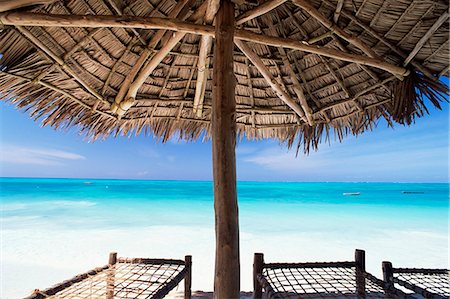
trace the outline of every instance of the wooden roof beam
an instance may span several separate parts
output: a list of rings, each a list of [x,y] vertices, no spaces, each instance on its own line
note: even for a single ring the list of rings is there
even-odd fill
[[[426,42],[439,28],[449,17],[449,13],[447,10],[445,13],[440,16],[440,17],[426,33],[419,41],[414,48],[410,53],[405,59],[403,65],[404,66],[406,66],[417,54]]]
[[[204,35],[201,38],[199,46],[199,57],[197,65],[198,70],[197,75],[196,87],[195,91],[193,111],[197,118],[202,116],[203,108],[204,97],[205,93],[208,74],[209,62],[210,64],[209,54],[211,50],[212,44],[212,37]],[[220,0],[205,0],[208,4],[204,18],[204,23],[208,25],[212,24],[220,5]]]
[[[267,0],[267,1],[260,5],[259,5],[253,9],[247,11],[237,17],[236,21],[236,25],[240,25],[245,23],[246,22],[265,14],[279,6],[287,1],[288,0]]]
[[[262,61],[253,50],[250,49],[243,41],[239,40],[235,40],[236,46],[245,54],[255,67],[256,67],[266,80],[268,84],[272,87],[280,99],[284,102],[293,110],[298,114],[303,121],[307,121],[305,114],[301,108],[290,96],[275,79],[268,69],[266,67]]]
[[[59,15],[19,12],[17,13],[0,13],[0,22],[4,25],[39,26],[60,27],[90,27],[94,28],[103,27],[109,27],[155,29],[165,29],[179,32],[211,36],[214,37],[215,31],[213,26],[196,24],[169,18],[148,18],[124,16],[120,17],[114,16],[70,15]],[[338,50],[308,45],[301,41],[285,38],[264,35],[237,29],[235,32],[235,40],[239,40],[248,41],[271,46],[287,48],[320,55],[344,61],[357,63],[378,68],[399,76],[406,76],[410,73],[407,69],[389,63],[380,59],[354,54],[346,53]]]

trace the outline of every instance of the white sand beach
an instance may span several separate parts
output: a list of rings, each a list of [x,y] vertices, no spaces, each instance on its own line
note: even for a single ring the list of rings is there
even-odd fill
[[[21,298],[36,289],[44,289],[65,279],[107,263],[109,252],[117,251],[120,256],[129,257],[176,258],[183,259],[186,254],[193,255],[193,276],[192,289],[210,292],[213,288],[214,252],[214,233],[212,229],[174,226],[152,226],[143,228],[74,230],[60,229],[41,229],[25,228],[12,230],[2,229],[1,284],[1,299]],[[241,291],[252,291],[252,271],[253,253],[263,251],[267,262],[278,262],[352,260],[355,248],[366,249],[367,270],[381,278],[381,261],[390,259],[395,265],[419,267],[447,267],[447,236],[443,234],[407,230],[401,231],[387,231],[379,230],[379,232],[360,236],[342,233],[309,233],[299,232],[253,233],[241,232]],[[183,287],[182,283],[172,294],[176,299]],[[205,296],[204,292],[198,295]]]

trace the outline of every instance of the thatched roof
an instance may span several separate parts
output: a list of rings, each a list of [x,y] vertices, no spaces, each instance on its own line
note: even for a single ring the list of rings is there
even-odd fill
[[[447,88],[438,82],[439,76],[449,76],[449,18],[447,1],[415,0],[293,0],[235,1],[237,21],[234,67],[236,80],[237,131],[249,138],[277,138],[291,145],[296,137],[307,149],[316,147],[320,139],[333,129],[339,138],[348,134],[358,134],[372,128],[381,117],[389,123],[410,124],[414,119],[427,113],[427,97],[436,108],[447,95]],[[142,0],[136,1],[98,0],[42,1],[5,1],[0,6],[2,28],[0,34],[0,98],[30,112],[32,117],[56,128],[78,126],[82,133],[92,138],[123,134],[150,133],[165,140],[173,134],[180,134],[181,138],[194,139],[210,131],[212,84],[212,49],[214,29],[215,0]],[[36,13],[63,15],[90,15],[84,19],[70,18],[60,27],[54,25],[55,20]],[[170,23],[161,19],[167,17],[177,19]],[[112,16],[97,19],[91,15]],[[177,29],[176,33],[159,28]]]

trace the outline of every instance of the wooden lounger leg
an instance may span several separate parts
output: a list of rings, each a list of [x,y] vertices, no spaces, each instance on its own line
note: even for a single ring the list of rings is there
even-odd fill
[[[365,299],[366,295],[365,286],[365,252],[364,250],[356,249],[355,252],[356,274],[356,290],[358,299]]]
[[[393,270],[392,263],[387,261],[383,261],[382,264],[383,275],[383,279],[385,283],[385,289],[386,293],[390,293],[390,292],[394,287],[393,274]]]
[[[110,267],[107,271],[107,291],[106,298],[109,299],[113,299],[114,297],[114,290],[115,282],[114,284],[115,276],[115,270],[113,266],[117,263],[117,254],[116,252],[112,252],[109,256],[109,263]]]
[[[188,255],[186,256],[185,257],[185,263],[187,271],[184,280],[184,298],[187,299],[191,299],[191,293],[192,273],[192,256]]]
[[[262,297],[262,287],[257,278],[258,275],[262,275],[263,268],[264,264],[264,255],[261,253],[256,253],[254,254],[253,273],[253,284],[254,288],[253,295],[253,299],[261,299]]]

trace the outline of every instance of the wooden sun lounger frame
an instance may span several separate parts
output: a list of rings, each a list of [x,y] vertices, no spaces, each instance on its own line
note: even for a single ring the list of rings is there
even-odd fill
[[[450,269],[441,269],[419,268],[394,268],[391,262],[385,260],[382,264],[383,275],[383,279],[389,289],[395,289],[394,283],[413,291],[416,294],[418,294],[428,299],[448,299],[445,296],[431,292],[423,288],[404,280],[394,277],[394,273],[405,273],[428,274],[432,275],[435,274],[445,274],[450,275]]]
[[[93,269],[87,272],[77,275],[70,279],[64,281],[42,291],[37,290],[31,295],[23,299],[43,299],[57,294],[65,289],[90,277],[109,269],[114,265],[118,263],[139,264],[161,264],[184,265],[184,269],[179,272],[174,278],[166,283],[163,288],[159,289],[157,293],[152,296],[151,299],[162,299],[184,279],[184,299],[191,299],[192,267],[192,256],[186,255],[184,260],[168,259],[133,258],[129,258],[117,257],[117,253],[115,252],[109,254],[109,261],[107,265]],[[107,284],[107,292],[106,299],[114,299],[114,272],[108,273]]]
[[[268,292],[269,298],[275,297],[276,292],[263,276],[263,269],[266,268],[274,269],[287,268],[327,268],[329,267],[356,268],[356,294],[358,299],[366,299],[366,279],[368,279],[374,283],[382,287],[388,296],[394,298],[400,298],[404,299],[409,297],[400,290],[393,288],[388,290],[388,285],[382,280],[365,271],[365,250],[355,249],[355,261],[331,262],[317,262],[295,263],[264,263],[264,255],[261,253],[255,253],[254,257],[253,272],[254,299],[262,299],[263,288],[267,294]]]

